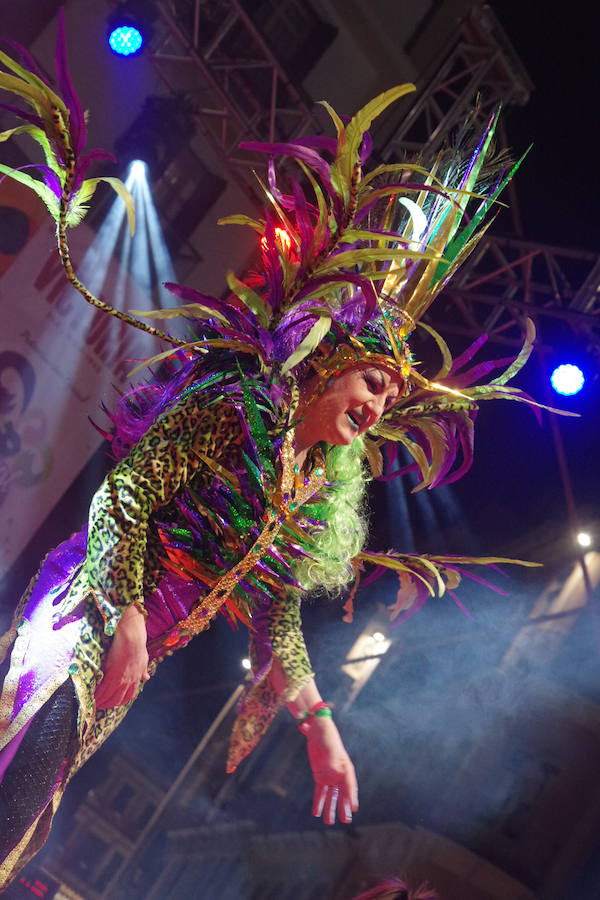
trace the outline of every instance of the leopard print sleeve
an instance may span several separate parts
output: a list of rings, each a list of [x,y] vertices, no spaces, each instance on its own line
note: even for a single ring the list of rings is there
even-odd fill
[[[90,509],[88,542],[85,574],[103,618],[106,634],[113,634],[124,609],[132,603],[142,606],[144,592],[143,581],[149,519],[153,512],[170,501],[181,487],[195,474],[202,463],[200,457],[210,451],[222,417],[222,407],[200,408],[197,393],[190,392],[153,424],[127,457],[115,466],[94,496]],[[219,451],[223,449],[225,436],[220,434]]]
[[[255,676],[240,704],[237,717],[230,740],[227,768],[227,772],[233,772],[244,757],[250,753],[264,734],[282,705],[294,699],[301,687],[314,676],[301,628],[300,597],[296,594],[291,594],[271,604],[266,615],[266,644],[270,645],[266,661],[260,658],[264,656],[264,638],[261,627],[250,633],[250,656]],[[277,695],[268,677],[273,657],[277,657],[286,677],[287,687],[283,693]]]

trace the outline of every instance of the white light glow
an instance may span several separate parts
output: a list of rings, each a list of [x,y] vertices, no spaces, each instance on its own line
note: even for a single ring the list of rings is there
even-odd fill
[[[241,662],[241,666],[246,670],[250,670],[251,666],[251,661],[247,658],[243,658]]]
[[[385,639],[385,635],[381,632],[377,631],[373,633],[372,638],[374,642],[379,643],[383,642]]]
[[[570,396],[576,394],[582,389],[585,380],[583,372],[578,366],[571,364],[563,364],[555,368],[551,376],[551,383],[554,390],[558,393],[565,396]]]
[[[134,180],[140,179],[146,177],[146,163],[142,160],[138,159],[131,162],[130,172],[131,178]]]
[[[590,547],[592,543],[592,539],[590,534],[586,532],[579,532],[576,539],[578,543],[581,547]]]

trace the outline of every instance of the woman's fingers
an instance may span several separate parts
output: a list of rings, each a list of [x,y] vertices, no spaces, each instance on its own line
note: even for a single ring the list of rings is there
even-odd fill
[[[342,823],[349,824],[352,820],[352,807],[345,790],[337,785],[316,785],[313,800],[313,815],[316,817],[322,817],[325,825],[334,825],[337,817]]]
[[[355,812],[358,810],[358,786],[354,766],[349,760],[345,768],[344,777],[345,799],[349,804],[352,811]]]
[[[329,825],[335,824],[340,794],[340,789],[336,786],[330,786],[327,790],[327,795],[324,809],[323,818],[324,824]]]
[[[358,810],[358,792],[356,776],[352,763],[348,760],[347,764],[337,772],[332,771],[329,775],[327,784],[316,782],[313,798],[312,812],[315,817],[323,817],[324,824],[331,825],[335,823],[337,817],[342,823],[349,824],[352,820],[352,814]]]
[[[106,673],[98,685],[95,693],[96,707],[99,709],[106,709],[123,705],[130,702],[135,699],[140,688],[140,684],[149,680],[150,676],[147,670],[142,676],[140,680],[124,682],[121,680],[118,684],[113,685],[109,676]]]
[[[313,816],[318,817],[322,815],[326,797],[327,790],[327,786],[325,785],[316,784],[313,796],[313,801],[312,812]]]

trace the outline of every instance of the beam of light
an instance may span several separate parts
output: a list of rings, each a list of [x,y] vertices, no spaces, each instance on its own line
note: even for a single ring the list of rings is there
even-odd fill
[[[136,211],[136,229],[133,238],[123,224],[118,253],[121,270],[120,282],[117,286],[116,304],[121,308],[125,308],[120,304],[125,303],[125,288],[128,274],[133,279],[147,298],[144,304],[144,309],[171,308],[178,305],[178,300],[164,287],[163,282],[177,281],[175,272],[151,192],[146,164],[141,160],[134,160],[129,167],[125,182],[133,197]],[[170,320],[167,330],[177,336],[185,336],[187,326],[183,320]],[[124,212],[121,221],[124,223]]]
[[[351,685],[343,705],[346,709],[353,703],[358,695],[372,676],[390,647],[392,642],[387,638],[382,630],[385,626],[381,613],[377,613],[366,628],[358,637],[348,652],[345,663],[341,666],[342,671],[351,679]]]
[[[80,265],[80,277],[92,293],[97,295],[101,294],[107,274],[110,260],[115,251],[120,233],[125,222],[126,210],[123,201],[116,197],[113,202],[105,218],[97,232]],[[111,298],[111,305],[116,306],[116,302]]]
[[[116,55],[128,57],[136,55],[141,52],[144,43],[142,34],[135,26],[131,25],[121,24],[111,30],[108,40],[110,48]]]
[[[551,377],[551,383],[554,390],[558,393],[565,396],[570,396],[578,393],[582,388],[585,382],[584,374],[578,366],[571,364],[561,364],[553,370]]]
[[[576,539],[578,544],[582,547],[587,548],[591,546],[592,542],[592,538],[590,534],[586,532],[578,532]]]
[[[130,170],[129,174],[133,180],[141,179],[146,177],[146,163],[139,159],[135,159],[131,164]]]

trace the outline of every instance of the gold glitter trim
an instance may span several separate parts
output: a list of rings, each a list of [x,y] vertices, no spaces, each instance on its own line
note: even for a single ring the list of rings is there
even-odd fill
[[[207,629],[214,617],[237,585],[257,564],[273,542],[286,519],[293,516],[296,509],[301,507],[304,502],[321,488],[325,482],[325,467],[316,467],[306,483],[298,484],[295,469],[294,431],[291,427],[285,435],[281,452],[282,470],[278,485],[273,498],[273,507],[264,514],[264,528],[244,557],[223,576],[219,580],[210,592],[190,614],[189,616],[177,625],[163,643],[167,649],[178,645],[181,639],[197,634]]]
[[[30,622],[24,618],[19,624],[12,652],[9,670],[5,676],[2,694],[0,698],[0,750],[12,738],[5,735],[13,732],[11,718],[17,691],[22,672],[24,659],[30,642],[31,634]]]

